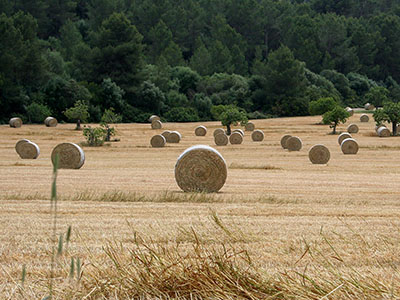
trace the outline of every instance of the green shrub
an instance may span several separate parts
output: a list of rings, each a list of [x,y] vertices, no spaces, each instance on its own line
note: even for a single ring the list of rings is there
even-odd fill
[[[199,117],[196,110],[194,108],[188,107],[175,107],[170,110],[165,114],[165,118],[169,121],[174,122],[195,122],[199,121]]]
[[[85,136],[87,143],[88,146],[102,146],[104,143],[106,136],[107,132],[104,128],[100,127],[97,127],[93,128],[89,126],[85,127],[83,131],[83,135]]]
[[[50,116],[51,112],[49,108],[45,105],[36,103],[37,102],[32,103],[26,107],[26,111],[30,122],[33,123],[42,123],[46,117]]]
[[[338,105],[336,101],[331,97],[327,97],[325,98],[321,98],[317,100],[309,102],[309,113],[312,115],[322,115],[327,112],[332,110],[333,109]]]

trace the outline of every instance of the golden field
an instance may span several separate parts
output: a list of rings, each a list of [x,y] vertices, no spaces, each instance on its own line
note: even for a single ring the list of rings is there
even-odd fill
[[[307,117],[255,120],[256,129],[264,130],[264,142],[252,142],[250,133],[246,132],[243,144],[216,147],[211,132],[220,126],[218,122],[204,122],[209,131],[205,137],[195,137],[194,130],[199,123],[165,123],[162,130],[152,130],[149,124],[116,124],[119,141],[99,147],[83,147],[87,161],[80,170],[59,170],[57,181],[57,235],[64,234],[72,226],[71,241],[57,257],[53,282],[53,299],[131,299],[190,298],[244,299],[398,299],[400,295],[399,257],[400,239],[400,184],[399,137],[380,138],[375,135],[373,120],[362,124],[357,113],[346,124],[338,126],[338,131],[344,131],[348,124],[355,123],[360,127],[359,133],[353,135],[360,147],[358,155],[342,155],[336,136],[328,134],[331,130],[328,126],[316,125],[322,117]],[[50,194],[52,178],[51,151],[60,142],[84,142],[82,132],[73,130],[75,124],[60,124],[55,128],[47,128],[43,125],[24,125],[17,129],[4,125],[0,129],[0,299],[41,299],[49,294],[51,254],[56,241],[52,240],[53,215],[50,211]],[[211,145],[221,153],[228,165],[228,179],[220,192],[215,194],[187,194],[180,191],[174,179],[174,166],[179,155],[188,147],[197,144]],[[24,137],[38,144],[42,153],[37,160],[21,160],[14,149],[15,143]],[[168,144],[163,148],[150,148],[150,137],[164,130],[178,130],[183,138],[179,144]],[[331,159],[327,165],[312,165],[308,158],[308,151],[314,144],[323,144],[330,149]],[[280,139],[286,133],[302,138],[303,146],[300,152],[287,152],[280,147]],[[83,263],[81,278],[69,277],[71,257]],[[199,267],[201,261],[209,267],[196,271],[177,268],[187,265]],[[231,267],[220,273],[222,263],[216,257]],[[135,267],[147,270],[146,278]],[[21,281],[23,265],[26,270],[26,277]],[[247,283],[240,280],[251,277],[255,279]],[[141,258],[151,256],[145,265]]]

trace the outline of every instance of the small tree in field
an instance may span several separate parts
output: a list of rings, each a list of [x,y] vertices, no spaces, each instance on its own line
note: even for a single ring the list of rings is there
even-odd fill
[[[114,127],[110,127],[110,124],[118,123],[122,121],[122,116],[121,116],[114,112],[114,108],[110,108],[105,110],[103,115],[101,119],[101,126],[105,128],[106,132],[105,141],[109,142],[111,137],[115,135],[115,129]]]
[[[382,112],[383,116],[383,120],[392,123],[392,135],[396,135],[397,133],[397,126],[400,122],[400,103],[387,102],[383,105]]]
[[[75,102],[74,106],[64,111],[64,114],[68,119],[76,121],[77,123],[75,130],[80,130],[81,128],[81,122],[87,122],[87,121],[89,117],[88,106],[84,101],[80,100],[79,100]]]
[[[338,124],[342,123],[344,124],[350,116],[348,112],[343,108],[339,106],[337,106],[331,110],[327,112],[323,115],[323,123],[325,124],[329,124],[331,129],[333,129],[332,134],[336,134],[336,128]]]
[[[214,106],[211,108],[211,112],[216,119],[220,120],[222,125],[227,127],[227,135],[231,135],[231,127],[232,125],[236,125],[239,123],[243,126],[247,124],[248,120],[247,116],[245,111],[233,105],[217,105],[219,106]]]

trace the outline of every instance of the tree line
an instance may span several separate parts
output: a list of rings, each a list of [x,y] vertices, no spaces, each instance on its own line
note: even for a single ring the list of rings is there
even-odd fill
[[[234,105],[246,112],[248,118],[263,118],[271,116],[296,116],[309,114],[309,102],[330,96],[341,106],[360,106],[367,102],[379,106],[387,100],[397,102],[400,97],[400,38],[400,4],[394,0],[379,1],[287,0],[82,0],[0,0],[0,122],[5,123],[13,116],[20,116],[26,122],[42,122],[45,117],[52,115],[61,121],[66,119],[64,112],[78,101],[82,101],[88,106],[90,122],[99,122],[105,111],[111,108],[126,122],[145,122],[150,114],[157,114],[169,121],[196,121],[213,119],[212,107],[223,105]]]

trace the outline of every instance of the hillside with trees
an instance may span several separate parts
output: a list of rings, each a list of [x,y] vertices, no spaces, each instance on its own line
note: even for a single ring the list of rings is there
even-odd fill
[[[378,1],[289,0],[285,1],[263,0],[17,0],[0,0],[0,122],[5,123],[13,116],[21,116],[25,122],[39,122],[44,116],[51,115],[62,121],[67,121],[66,111],[79,101],[88,106],[90,122],[100,122],[104,112],[111,108],[122,117],[122,122],[145,122],[150,114],[157,114],[169,121],[213,120],[212,107],[220,105],[236,105],[251,118],[263,118],[273,116],[299,116],[309,114],[309,102],[330,97],[341,106],[360,106],[367,102],[378,105],[387,100],[398,102],[400,95],[400,2],[392,0]]]

